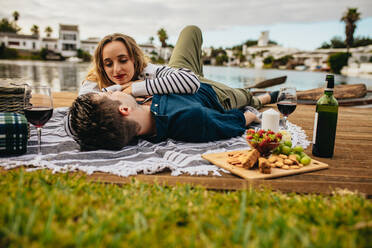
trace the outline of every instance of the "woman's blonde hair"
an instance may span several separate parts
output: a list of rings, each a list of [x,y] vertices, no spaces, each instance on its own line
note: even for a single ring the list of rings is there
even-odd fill
[[[108,77],[104,69],[104,66],[102,54],[104,46],[109,43],[115,41],[119,41],[123,43],[127,48],[129,57],[133,60],[134,66],[134,75],[132,80],[137,80],[139,75],[147,65],[147,59],[140,48],[132,37],[123,34],[117,33],[106,36],[100,41],[95,50],[94,56],[91,68],[87,75],[86,80],[94,81],[97,82],[100,89],[110,86],[114,84]]]

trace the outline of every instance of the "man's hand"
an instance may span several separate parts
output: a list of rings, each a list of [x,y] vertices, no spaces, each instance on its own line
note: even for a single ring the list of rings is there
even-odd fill
[[[130,94],[131,96],[132,92],[132,84],[135,82],[129,82],[121,86],[123,87],[122,91],[127,94]]]
[[[132,86],[130,85],[126,86],[124,86],[124,89],[122,91],[127,94],[132,95]]]
[[[152,97],[150,96],[147,96],[143,97],[136,97],[137,104],[138,103],[142,105],[151,105],[152,103]]]
[[[253,122],[260,123],[261,121],[254,113],[247,111],[244,114],[244,115],[246,122],[246,126],[247,126]]]

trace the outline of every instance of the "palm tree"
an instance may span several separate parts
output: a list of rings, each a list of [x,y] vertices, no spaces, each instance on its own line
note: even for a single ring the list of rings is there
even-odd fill
[[[17,22],[19,18],[20,15],[19,15],[18,11],[14,11],[12,15],[14,19],[15,22]]]
[[[346,26],[345,27],[345,31],[346,37],[345,41],[347,48],[347,55],[349,52],[349,48],[352,46],[354,39],[353,35],[356,28],[357,27],[355,23],[359,20],[360,20],[360,15],[361,15],[357,10],[357,8],[348,8],[348,9],[344,14],[341,19],[341,21],[345,22]]]
[[[44,31],[47,35],[47,37],[50,37],[52,32],[53,32],[53,29],[49,26],[47,26]]]
[[[168,36],[164,28],[162,28],[158,30],[157,34],[162,45],[160,46],[165,47],[167,46],[166,40],[168,39]]]
[[[32,29],[30,29],[33,35],[39,35],[39,27],[38,26],[34,24],[31,28]]]
[[[150,44],[153,44],[154,38],[152,35],[149,39]]]
[[[15,21],[11,22],[12,29],[16,32],[14,33],[16,33],[22,29],[17,25],[17,23],[18,19],[19,21],[19,16],[20,16],[18,12],[19,11],[14,11],[12,15],[14,20]]]

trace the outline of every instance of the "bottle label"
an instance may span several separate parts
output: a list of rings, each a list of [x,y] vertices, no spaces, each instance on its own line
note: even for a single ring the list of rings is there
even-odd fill
[[[318,112],[315,112],[314,124],[313,133],[313,141],[312,141],[314,145],[316,142],[316,135],[317,131],[318,117]]]

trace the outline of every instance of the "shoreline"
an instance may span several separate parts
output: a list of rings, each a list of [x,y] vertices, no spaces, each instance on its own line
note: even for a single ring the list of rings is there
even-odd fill
[[[85,66],[90,64],[92,62],[85,62],[69,61],[65,60],[65,61],[42,60],[34,60],[16,59],[12,60],[6,59],[0,59],[0,64],[13,64],[22,66],[23,64],[24,66],[31,65],[53,66],[60,65],[69,65],[67,66],[76,65],[83,65]],[[266,70],[289,71],[302,72],[325,73],[330,73],[330,72],[314,70],[298,70],[294,69],[266,68],[244,67],[240,66],[218,65],[203,65],[206,66],[216,67],[231,68],[252,69],[262,70]],[[357,74],[357,76],[354,72],[353,74],[336,74],[334,75],[353,78],[366,79],[371,80],[372,78],[372,74]]]
[[[52,92],[54,109],[55,108],[62,107],[70,107],[75,98],[79,95],[78,94],[77,92],[68,92],[64,91],[62,92]],[[372,104],[366,104],[362,105],[348,106],[341,106],[343,105],[339,106],[345,108],[351,107],[349,108],[361,108],[365,109],[372,108]],[[298,103],[298,105],[305,105],[307,104],[302,104]],[[314,106],[316,105],[311,105]]]

